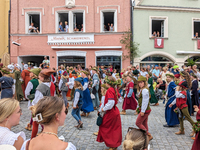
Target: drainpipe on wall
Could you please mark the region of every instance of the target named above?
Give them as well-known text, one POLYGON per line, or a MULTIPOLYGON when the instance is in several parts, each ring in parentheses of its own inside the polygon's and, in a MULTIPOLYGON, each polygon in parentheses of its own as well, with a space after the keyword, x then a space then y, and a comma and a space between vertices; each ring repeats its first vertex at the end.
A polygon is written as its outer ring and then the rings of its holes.
POLYGON ((10 23, 11 9, 11 0, 10 1, 10 8, 8 14, 9 12, 8 19, 8 38, 9 36, 8 41, 8 54, 10 54, 10 23))
MULTIPOLYGON (((133 4, 133 0, 130 0, 130 23, 132 36, 130 40, 134 41, 133 40, 133 7, 134 9, 133 4)), ((133 65, 133 60, 130 60, 130 64, 133 65)), ((133 59, 134 59, 134 58, 133 57, 133 59)))

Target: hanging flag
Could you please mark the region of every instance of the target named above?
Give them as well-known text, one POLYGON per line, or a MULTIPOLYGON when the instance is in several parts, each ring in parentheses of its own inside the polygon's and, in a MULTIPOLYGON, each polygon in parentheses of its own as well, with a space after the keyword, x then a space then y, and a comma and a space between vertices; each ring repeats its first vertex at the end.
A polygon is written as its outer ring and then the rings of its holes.
POLYGON ((164 39, 160 38, 155 38, 154 41, 154 48, 164 48, 164 39))
POLYGON ((200 49, 200 40, 197 40, 197 48, 200 49))

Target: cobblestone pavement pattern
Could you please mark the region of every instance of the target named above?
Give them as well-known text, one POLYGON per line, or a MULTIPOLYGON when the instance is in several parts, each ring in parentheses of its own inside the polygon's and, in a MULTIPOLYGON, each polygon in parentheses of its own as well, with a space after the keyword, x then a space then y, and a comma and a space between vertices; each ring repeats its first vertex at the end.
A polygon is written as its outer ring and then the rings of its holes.
MULTIPOLYGON (((161 101, 159 106, 151 106, 152 110, 148 121, 149 127, 149 131, 152 135, 154 139, 150 142, 151 150, 190 150, 192 146, 193 142, 189 136, 192 131, 192 127, 188 121, 184 121, 185 129, 185 135, 174 135, 179 129, 179 127, 167 128, 162 127, 165 123, 164 113, 165 109, 161 101)), ((107 148, 104 143, 99 143, 96 141, 96 137, 93 133, 98 131, 98 126, 96 125, 97 111, 91 113, 88 118, 82 117, 82 120, 84 124, 84 129, 79 130, 74 127, 77 123, 71 115, 72 106, 70 104, 70 109, 68 114, 66 118, 64 126, 60 127, 59 126, 58 135, 59 136, 63 135, 65 137, 65 141, 72 142, 77 148, 77 150, 103 150, 107 148)), ((31 131, 26 131, 25 127, 30 120, 31 114, 27 107, 27 101, 22 101, 20 105, 23 113, 19 124, 11 129, 15 132, 24 131, 28 140, 31 136, 31 131)), ((126 115, 121 115, 123 140, 127 132, 128 127, 136 127, 135 123, 137 117, 132 110, 128 110, 126 115)), ((120 112, 122 108, 122 104, 117 104, 120 112)), ((122 145, 117 149, 122 150, 122 145)), ((194 121, 197 118, 192 117, 194 121)), ((40 128, 39 132, 42 129, 40 128)))

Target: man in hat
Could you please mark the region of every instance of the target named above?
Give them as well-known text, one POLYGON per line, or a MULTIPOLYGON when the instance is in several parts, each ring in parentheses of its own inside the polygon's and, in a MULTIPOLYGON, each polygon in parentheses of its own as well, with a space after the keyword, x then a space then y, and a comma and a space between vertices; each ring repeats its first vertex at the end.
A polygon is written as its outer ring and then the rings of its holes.
POLYGON ((99 100, 99 96, 98 92, 99 88, 99 78, 97 72, 98 72, 97 68, 93 67, 92 70, 93 77, 92 78, 92 92, 95 96, 95 99, 93 99, 93 106, 96 111, 97 107, 99 107, 100 103, 99 100))

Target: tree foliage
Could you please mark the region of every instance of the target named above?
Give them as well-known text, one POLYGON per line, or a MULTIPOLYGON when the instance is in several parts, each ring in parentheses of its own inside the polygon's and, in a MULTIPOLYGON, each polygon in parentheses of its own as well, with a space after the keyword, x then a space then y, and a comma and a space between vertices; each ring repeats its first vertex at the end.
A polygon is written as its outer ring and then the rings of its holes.
POLYGON ((123 60, 127 59, 128 58, 132 59, 131 60, 138 55, 138 53, 139 47, 138 49, 139 44, 135 42, 133 42, 133 36, 130 30, 126 32, 123 34, 121 41, 120 39, 120 43, 125 45, 125 49, 129 50, 128 51, 128 54, 126 55, 123 54, 122 56, 123 60))
POLYGON ((187 66, 194 66, 199 59, 194 60, 194 58, 189 58, 188 56, 187 62, 187 66))

